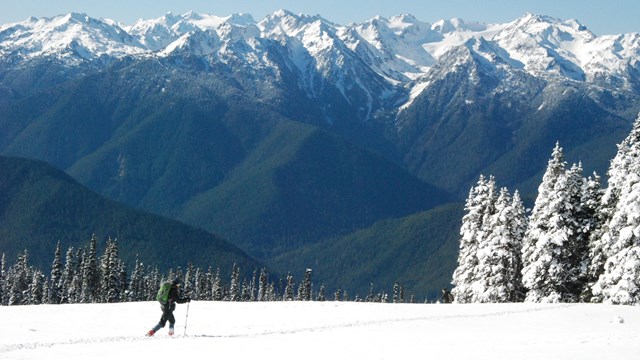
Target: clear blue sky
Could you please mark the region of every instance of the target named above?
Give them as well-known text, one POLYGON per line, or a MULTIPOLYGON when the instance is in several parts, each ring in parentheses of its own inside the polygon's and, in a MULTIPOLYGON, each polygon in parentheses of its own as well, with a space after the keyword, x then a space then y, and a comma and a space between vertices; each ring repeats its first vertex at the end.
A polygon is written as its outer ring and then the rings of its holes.
POLYGON ((442 0, 436 1, 424 0, 166 0, 0 0, 0 24, 22 21, 31 16, 46 17, 73 12, 81 12, 97 18, 110 18, 129 25, 139 18, 157 18, 170 11, 176 14, 181 14, 191 10, 196 12, 224 16, 234 13, 249 13, 258 21, 266 15, 280 9, 286 9, 296 13, 311 15, 319 14, 331 21, 345 25, 352 22, 361 22, 379 15, 387 17, 402 14, 412 14, 422 21, 433 23, 440 19, 449 19, 455 17, 487 23, 507 22, 514 20, 527 12, 555 17, 562 19, 577 19, 598 35, 640 32, 640 0, 442 0))

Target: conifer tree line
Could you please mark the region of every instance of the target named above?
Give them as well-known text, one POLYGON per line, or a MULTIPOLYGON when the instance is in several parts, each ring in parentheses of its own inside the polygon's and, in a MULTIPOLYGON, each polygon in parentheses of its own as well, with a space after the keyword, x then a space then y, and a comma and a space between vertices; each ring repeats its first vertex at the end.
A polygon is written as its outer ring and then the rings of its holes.
MULTIPOLYGON (((0 305, 21 305, 128 302, 143 301, 153 301, 162 282, 180 279, 184 285, 181 289, 183 295, 195 300, 226 301, 323 301, 327 300, 350 301, 347 291, 337 290, 332 298, 327 296, 324 284, 316 291, 313 284, 313 270, 307 268, 299 284, 295 281, 294 276, 289 273, 285 280, 281 280, 277 283, 269 279, 270 274, 266 268, 254 269, 252 277, 241 279, 241 269, 234 263, 229 279, 224 279, 219 268, 214 270, 211 266, 206 270, 188 265, 184 270, 180 268, 162 273, 156 267, 146 266, 137 259, 131 273, 127 272, 125 264, 119 257, 118 243, 114 240, 107 239, 103 255, 98 257, 96 249, 96 239, 94 235, 86 248, 69 248, 64 256, 59 241, 56 247, 49 275, 29 265, 29 253, 27 249, 18 255, 16 262, 13 266, 7 267, 5 254, 3 254, 0 266, 0 305)), ((367 301, 388 302, 389 296, 384 294, 373 295, 373 284, 368 297, 361 300, 357 295, 354 301, 367 301)), ((397 282, 394 286, 393 302, 404 302, 404 292, 397 282)))
POLYGON ((581 163, 568 166, 560 144, 556 144, 540 185, 533 209, 528 216, 517 190, 512 196, 506 188, 497 189, 495 178, 482 176, 469 192, 462 221, 458 265, 453 274, 452 282, 455 301, 459 303, 488 302, 599 302, 611 304, 640 305, 640 114, 626 139, 621 143, 608 171, 608 187, 603 189, 599 175, 584 177, 581 163))

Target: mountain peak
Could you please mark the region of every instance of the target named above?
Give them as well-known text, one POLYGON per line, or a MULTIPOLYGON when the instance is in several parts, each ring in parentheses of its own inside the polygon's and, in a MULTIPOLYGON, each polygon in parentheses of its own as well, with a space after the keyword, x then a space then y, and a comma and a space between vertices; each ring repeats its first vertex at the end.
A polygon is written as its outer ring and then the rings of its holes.
POLYGON ((91 20, 89 16, 85 13, 76 13, 72 12, 63 16, 63 18, 69 21, 86 22, 87 24, 91 20))
POLYGON ((568 31, 579 32, 586 32, 588 37, 594 35, 582 24, 577 20, 574 19, 564 20, 545 15, 539 15, 531 13, 528 13, 512 22, 511 25, 518 28, 523 29, 528 32, 538 32, 543 29, 551 27, 562 28, 568 31))
POLYGON ((303 32, 305 27, 318 21, 327 24, 331 24, 330 22, 319 16, 309 16, 301 14, 295 14, 290 11, 281 9, 270 15, 268 15, 257 25, 266 36, 275 35, 282 36, 280 35, 294 36, 298 33, 303 32))
POLYGON ((431 29, 440 33, 444 34, 456 32, 460 31, 475 32, 479 32, 487 30, 487 25, 482 23, 470 21, 466 21, 460 18, 453 18, 449 20, 443 19, 439 20, 432 25, 431 29))
POLYGON ((252 16, 253 15, 241 13, 236 13, 231 15, 227 18, 227 22, 229 22, 233 24, 233 25, 242 26, 247 26, 256 25, 256 22, 252 16))

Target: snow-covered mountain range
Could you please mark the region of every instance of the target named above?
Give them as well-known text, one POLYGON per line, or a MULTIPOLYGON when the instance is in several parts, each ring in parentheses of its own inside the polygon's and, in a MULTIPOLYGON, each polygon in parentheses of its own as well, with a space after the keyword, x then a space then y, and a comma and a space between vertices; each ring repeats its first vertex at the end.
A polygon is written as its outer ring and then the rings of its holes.
MULTIPOLYGON (((75 13, 0 25, 0 154, 42 160, 62 169, 88 188, 133 207, 182 221, 215 233, 258 258, 265 258, 285 274, 290 268, 284 255, 299 250, 291 259, 320 254, 306 249, 328 239, 337 239, 327 258, 346 256, 353 248, 342 249, 343 236, 391 218, 398 219, 465 197, 480 174, 494 175, 500 184, 534 197, 553 145, 560 141, 570 161, 583 161, 585 173, 605 174, 619 144, 640 110, 640 33, 597 36, 577 21, 527 14, 506 24, 484 24, 456 19, 425 23, 410 15, 375 18, 360 24, 339 25, 321 17, 296 14, 281 9, 259 21, 248 15, 217 16, 191 13, 141 21, 128 25, 75 13)), ((448 259, 458 224, 458 215, 441 220, 428 237, 441 252, 426 256, 448 259)), ((390 268, 399 262, 384 240, 376 245, 362 241, 390 268)), ((389 236, 413 249, 429 242, 403 233, 389 236)), ((435 288, 449 283, 449 274, 429 282, 435 288)), ((388 276, 400 278, 413 270, 403 268, 388 276)), ((368 278, 353 287, 388 280, 368 278)), ((445 264, 432 273, 451 274, 445 264)), ((389 224, 389 234, 404 226, 389 224)))
MULTIPOLYGON (((249 15, 239 14, 223 17, 189 12, 183 15, 168 14, 158 19, 140 20, 129 27, 112 20, 96 19, 84 14, 70 14, 47 18, 30 18, 24 22, 0 25, 0 61, 16 65, 44 57, 56 59, 68 65, 75 65, 86 62, 107 62, 113 58, 191 56, 206 57, 211 64, 220 63, 248 66, 255 71, 261 69, 277 76, 285 70, 294 70, 299 76, 299 84, 310 94, 318 94, 324 81, 335 84, 347 99, 354 87, 366 94, 368 111, 364 117, 370 117, 377 104, 403 91, 405 95, 395 106, 405 106, 427 86, 434 66, 462 47, 466 48, 477 58, 498 69, 524 72, 537 77, 590 84, 616 91, 637 91, 640 86, 640 33, 598 36, 577 21, 527 14, 509 23, 490 25, 456 19, 438 21, 432 24, 421 21, 410 15, 402 15, 389 18, 377 17, 361 24, 338 25, 319 16, 308 16, 280 10, 257 22, 249 15)), ((451 70, 457 66, 455 62, 446 66, 451 70)))

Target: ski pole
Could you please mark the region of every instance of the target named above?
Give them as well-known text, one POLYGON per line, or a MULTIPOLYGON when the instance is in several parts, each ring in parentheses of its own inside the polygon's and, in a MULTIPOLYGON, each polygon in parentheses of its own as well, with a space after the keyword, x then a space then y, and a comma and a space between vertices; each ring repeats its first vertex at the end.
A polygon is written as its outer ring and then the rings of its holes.
POLYGON ((186 315, 185 322, 184 332, 183 336, 186 336, 187 324, 188 318, 188 314, 190 301, 188 302, 187 303, 186 315))

